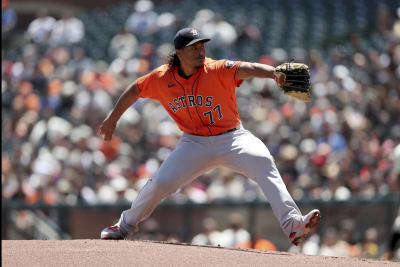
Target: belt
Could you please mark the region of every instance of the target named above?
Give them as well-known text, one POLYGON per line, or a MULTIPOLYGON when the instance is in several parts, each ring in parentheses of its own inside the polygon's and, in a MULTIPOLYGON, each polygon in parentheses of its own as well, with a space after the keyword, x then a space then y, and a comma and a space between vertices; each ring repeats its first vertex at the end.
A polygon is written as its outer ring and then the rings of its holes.
POLYGON ((224 134, 230 132, 234 131, 239 129, 239 127, 235 127, 235 128, 230 129, 226 131, 215 135, 216 136, 224 134))

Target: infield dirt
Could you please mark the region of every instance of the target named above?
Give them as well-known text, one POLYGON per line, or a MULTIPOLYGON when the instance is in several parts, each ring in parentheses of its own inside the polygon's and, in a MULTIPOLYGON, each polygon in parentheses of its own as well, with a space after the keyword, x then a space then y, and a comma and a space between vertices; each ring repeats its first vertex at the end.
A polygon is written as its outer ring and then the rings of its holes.
POLYGON ((344 258, 320 256, 313 256, 283 252, 272 252, 189 245, 185 244, 177 244, 147 241, 138 241, 126 240, 120 241, 100 240, 2 240, 2 266, 108 266, 188 266, 192 267, 203 266, 277 266, 281 267, 288 266, 293 267, 310 266, 367 266, 371 267, 376 266, 399 266, 399 262, 381 261, 351 258, 344 258))

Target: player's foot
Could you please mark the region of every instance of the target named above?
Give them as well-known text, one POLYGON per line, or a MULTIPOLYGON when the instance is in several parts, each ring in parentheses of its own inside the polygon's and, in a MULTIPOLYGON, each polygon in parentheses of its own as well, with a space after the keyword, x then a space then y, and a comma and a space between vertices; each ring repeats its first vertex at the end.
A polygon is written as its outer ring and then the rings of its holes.
POLYGON ((293 232, 289 235, 289 239, 291 240, 291 243, 297 246, 303 243, 310 235, 313 231, 318 225, 322 217, 320 211, 316 209, 314 209, 306 215, 302 217, 301 224, 298 225, 297 230, 293 232))
POLYGON ((106 227, 106 228, 102 230, 101 235, 101 239, 122 240, 127 236, 121 231, 121 230, 119 226, 116 223, 115 225, 106 227))

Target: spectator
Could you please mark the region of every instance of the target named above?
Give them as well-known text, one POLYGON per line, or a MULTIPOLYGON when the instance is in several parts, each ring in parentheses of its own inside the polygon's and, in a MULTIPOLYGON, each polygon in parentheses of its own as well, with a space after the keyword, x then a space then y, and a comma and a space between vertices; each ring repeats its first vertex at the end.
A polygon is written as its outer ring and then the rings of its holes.
POLYGON ((334 227, 329 227, 325 232, 323 243, 320 248, 319 255, 330 256, 338 257, 341 256, 347 256, 346 254, 342 254, 338 246, 338 240, 337 231, 334 227))
POLYGON ((373 228, 370 228, 365 232, 364 241, 362 245, 362 256, 366 258, 371 258, 375 259, 378 258, 379 254, 378 235, 379 237, 377 229, 373 228))
POLYGON ((109 47, 110 54, 113 58, 117 58, 125 60, 127 60, 131 58, 137 53, 138 49, 138 42, 136 38, 133 34, 127 32, 125 29, 121 28, 118 32, 112 39, 110 45, 110 49, 109 47))
POLYGON ((221 232, 220 241, 220 245, 224 247, 234 247, 239 243, 247 242, 251 240, 251 238, 249 232, 243 228, 242 223, 242 215, 239 213, 233 213, 229 215, 228 220, 228 228, 224 230, 221 232))
MULTIPOLYGON (((305 243, 301 250, 301 252, 307 255, 318 255, 320 248, 319 244, 320 242, 320 237, 318 234, 314 233, 310 237, 305 243)), ((291 247, 292 251, 293 251, 295 247, 293 246, 291 247)))
POLYGON ((209 9, 202 9, 196 13, 195 19, 192 23, 193 27, 197 28, 202 32, 206 33, 208 38, 211 38, 213 41, 212 45, 210 42, 211 47, 221 47, 221 46, 225 49, 229 49, 231 45, 235 42, 237 38, 237 34, 236 29, 219 14, 214 12, 209 9))
POLYGON ((172 242, 172 238, 172 237, 167 237, 160 232, 160 228, 159 223, 155 220, 151 218, 150 218, 144 222, 143 223, 142 229, 140 233, 136 236, 135 235, 135 239, 149 240, 160 241, 166 241, 170 238, 171 238, 169 241, 172 242))
POLYGON ((262 238, 260 234, 256 233, 257 234, 253 234, 251 240, 243 242, 240 242, 236 243, 235 247, 238 248, 244 248, 260 250, 267 251, 276 251, 278 250, 276 246, 270 240, 263 238, 262 238))
POLYGON ((83 39, 84 35, 84 26, 83 22, 79 19, 73 16, 70 11, 65 11, 60 20, 56 21, 53 27, 49 41, 50 45, 54 46, 61 45, 67 45, 74 44, 79 42, 83 39))
POLYGON ((344 255, 352 257, 360 257, 361 255, 361 246, 356 239, 356 224, 354 220, 352 219, 347 219, 342 221, 341 225, 341 229, 340 238, 337 245, 339 251, 341 255, 344 255))
POLYGON ((9 8, 9 4, 8 0, 4 1, 2 1, 2 43, 6 49, 6 47, 7 47, 11 37, 11 33, 14 28, 16 25, 18 20, 16 12, 10 7, 9 8))
POLYGON ((135 5, 135 11, 131 14, 126 22, 125 29, 136 36, 141 37, 148 36, 155 33, 157 30, 157 24, 158 14, 153 11, 154 3, 150 0, 138 0, 135 5))
POLYGON ((194 236, 191 242, 192 244, 197 245, 205 245, 218 246, 220 242, 220 237, 221 233, 217 230, 217 223, 213 218, 209 217, 208 217, 202 220, 202 222, 203 232, 198 234, 194 236))
POLYGON ((48 11, 44 9, 40 9, 37 14, 36 19, 31 22, 28 27, 27 32, 27 38, 37 43, 42 44, 47 44, 56 21, 54 18, 48 15, 48 11))
POLYGON ((253 248, 257 250, 272 251, 278 251, 277 247, 269 240, 265 239, 260 238, 262 239, 257 239, 254 244, 254 246, 253 248))
POLYGON ((13 29, 17 23, 17 16, 15 12, 12 8, 9 7, 8 2, 9 1, 2 1, 2 32, 8 33, 11 29, 13 29))

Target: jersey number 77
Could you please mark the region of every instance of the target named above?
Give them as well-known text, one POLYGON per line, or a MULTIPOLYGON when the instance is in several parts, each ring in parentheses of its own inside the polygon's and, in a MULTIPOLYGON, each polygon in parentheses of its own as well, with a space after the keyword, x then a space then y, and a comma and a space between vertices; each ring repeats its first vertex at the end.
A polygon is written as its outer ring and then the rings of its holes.
POLYGON ((219 103, 218 105, 217 105, 211 110, 203 113, 203 116, 206 117, 208 116, 210 121, 210 125, 213 125, 215 123, 213 113, 217 112, 218 116, 218 120, 222 120, 220 119, 224 116, 223 115, 221 111, 221 107, 219 103))

